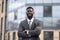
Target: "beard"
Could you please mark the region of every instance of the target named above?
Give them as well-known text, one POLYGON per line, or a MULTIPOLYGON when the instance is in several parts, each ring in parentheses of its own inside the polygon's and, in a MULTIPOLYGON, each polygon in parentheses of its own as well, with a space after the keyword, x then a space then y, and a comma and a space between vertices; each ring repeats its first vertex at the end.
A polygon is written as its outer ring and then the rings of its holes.
POLYGON ((33 16, 33 15, 32 13, 30 17, 27 13, 27 15, 28 19, 31 20, 33 16))

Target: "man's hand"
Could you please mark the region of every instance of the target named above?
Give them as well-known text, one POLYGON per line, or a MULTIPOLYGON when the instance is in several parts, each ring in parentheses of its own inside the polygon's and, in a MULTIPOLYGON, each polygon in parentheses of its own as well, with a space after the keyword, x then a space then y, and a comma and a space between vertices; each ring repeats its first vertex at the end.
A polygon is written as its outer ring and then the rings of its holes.
POLYGON ((39 29, 39 27, 37 27, 33 30, 35 30, 39 29))
POLYGON ((25 30, 22 32, 29 34, 29 30, 25 30))

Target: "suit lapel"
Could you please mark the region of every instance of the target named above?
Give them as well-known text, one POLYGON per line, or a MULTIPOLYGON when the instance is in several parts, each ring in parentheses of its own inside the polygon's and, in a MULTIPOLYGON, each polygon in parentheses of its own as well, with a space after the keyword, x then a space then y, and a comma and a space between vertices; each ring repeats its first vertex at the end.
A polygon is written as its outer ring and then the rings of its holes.
POLYGON ((32 23, 31 28, 32 30, 34 28, 35 18, 32 23))
POLYGON ((29 29, 29 25, 27 20, 26 18, 25 23, 27 28, 29 29))
MULTIPOLYGON (((34 19, 31 26, 31 29, 35 29, 34 28, 35 19, 34 19)), ((29 25, 27 20, 26 18, 25 23, 27 28, 29 29, 29 25)))

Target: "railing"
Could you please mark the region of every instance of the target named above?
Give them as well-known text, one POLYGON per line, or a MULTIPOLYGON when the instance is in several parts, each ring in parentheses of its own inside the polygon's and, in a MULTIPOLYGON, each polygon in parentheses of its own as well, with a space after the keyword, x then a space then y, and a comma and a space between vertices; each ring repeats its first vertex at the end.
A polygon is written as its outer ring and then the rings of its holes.
MULTIPOLYGON (((40 40, 59 40, 59 34, 60 30, 41 30, 41 33, 39 37, 40 37, 40 40)), ((16 31, 12 31, 8 32, 10 37, 10 39, 8 40, 13 40, 13 35, 14 37, 13 33, 15 32, 15 40, 18 40, 18 31, 14 30, 16 31)))

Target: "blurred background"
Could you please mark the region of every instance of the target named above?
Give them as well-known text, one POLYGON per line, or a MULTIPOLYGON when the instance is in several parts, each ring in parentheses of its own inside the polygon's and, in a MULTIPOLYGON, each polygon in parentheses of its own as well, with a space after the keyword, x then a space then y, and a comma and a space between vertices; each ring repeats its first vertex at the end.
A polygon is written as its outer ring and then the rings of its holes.
POLYGON ((35 14, 34 13, 35 18, 41 21, 42 23, 42 28, 40 36, 39 36, 41 40, 60 40, 60 0, 0 0, 0 40, 19 40, 18 36, 17 32, 18 34, 18 30, 20 22, 24 20, 26 17, 26 8, 30 6, 34 8, 35 14))
POLYGON ((8 24, 9 28, 8 26, 9 30, 19 29, 18 28, 18 26, 20 22, 26 18, 26 8, 29 6, 33 7, 35 12, 34 16, 36 16, 34 17, 43 22, 42 26, 43 25, 42 28, 43 29, 60 29, 60 0, 8 0, 7 9, 7 14, 8 20, 7 18, 8 24))

